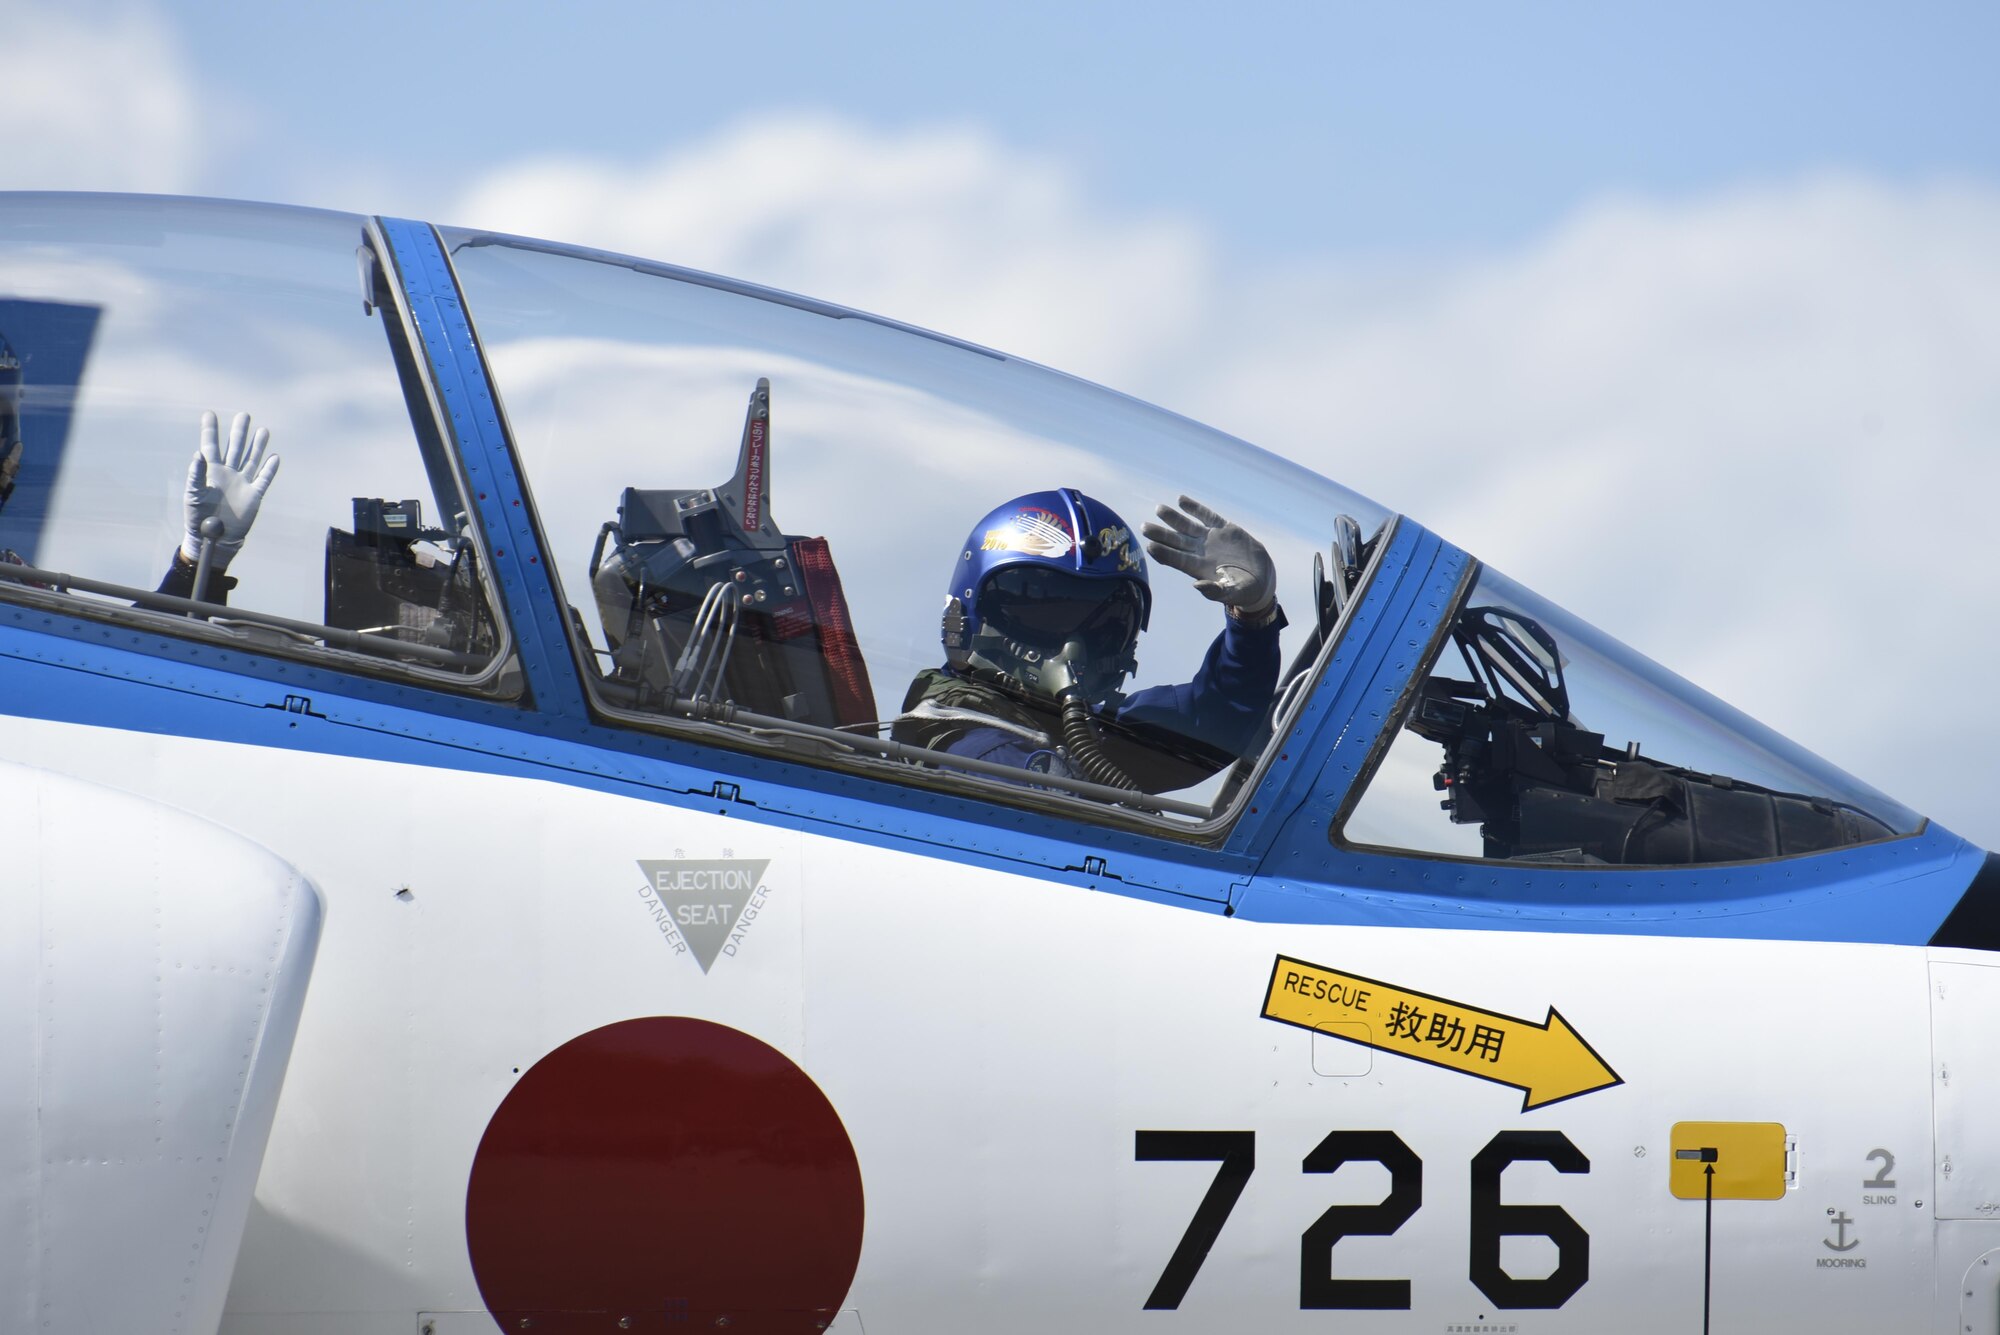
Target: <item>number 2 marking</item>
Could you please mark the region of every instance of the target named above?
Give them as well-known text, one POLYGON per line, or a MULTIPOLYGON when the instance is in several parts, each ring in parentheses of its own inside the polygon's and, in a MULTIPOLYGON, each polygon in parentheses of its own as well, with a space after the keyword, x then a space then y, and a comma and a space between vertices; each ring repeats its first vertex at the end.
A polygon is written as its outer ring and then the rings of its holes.
POLYGON ((1861 1186, 1865 1189, 1894 1189, 1897 1185, 1895 1180, 1889 1176, 1895 1166, 1895 1157, 1889 1150, 1878 1148, 1869 1152, 1865 1157, 1865 1162, 1881 1161, 1881 1167, 1873 1178, 1864 1180, 1861 1186))
POLYGON ((1332 1247, 1345 1236, 1392 1236, 1422 1205, 1422 1160, 1392 1131, 1336 1131, 1329 1133, 1301 1164, 1305 1173, 1331 1173, 1350 1161, 1377 1162, 1390 1171, 1391 1185, 1388 1195, 1377 1205, 1335 1205, 1326 1209, 1301 1237, 1300 1309, 1403 1310, 1410 1308, 1410 1282, 1406 1279, 1337 1279, 1330 1276, 1332 1247))

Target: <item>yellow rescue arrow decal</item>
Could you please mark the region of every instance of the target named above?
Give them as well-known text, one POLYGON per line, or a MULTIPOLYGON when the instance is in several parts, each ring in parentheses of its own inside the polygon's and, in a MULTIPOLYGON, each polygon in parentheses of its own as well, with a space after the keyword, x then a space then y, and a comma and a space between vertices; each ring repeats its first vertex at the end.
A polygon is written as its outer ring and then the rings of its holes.
POLYGON ((1263 1017, 1522 1090, 1524 1112, 1623 1083, 1621 1079, 1551 1005, 1545 1022, 1537 1023, 1469 1006, 1440 997, 1279 955, 1275 961, 1262 1012, 1263 1017))

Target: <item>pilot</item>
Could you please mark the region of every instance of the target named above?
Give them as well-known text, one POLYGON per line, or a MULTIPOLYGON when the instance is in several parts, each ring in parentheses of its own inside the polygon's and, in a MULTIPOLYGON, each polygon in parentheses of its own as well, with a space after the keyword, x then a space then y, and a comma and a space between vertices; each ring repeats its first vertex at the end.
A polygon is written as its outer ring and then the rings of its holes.
POLYGON ((1073 488, 1024 494, 991 511, 969 534, 948 586, 941 628, 946 666, 917 674, 891 733, 897 741, 962 757, 1125 788, 1159 793, 1196 783, 1242 756, 1256 740, 1275 692, 1284 615, 1276 601, 1276 570, 1264 546, 1240 527, 1186 496, 1142 530, 1152 557, 1194 578, 1196 590, 1225 609, 1224 624, 1190 682, 1121 693, 1121 683, 1136 667, 1136 641, 1151 617, 1147 565, 1127 524, 1105 504, 1073 488))
POLYGON ((270 434, 264 427, 251 431, 251 417, 244 412, 234 415, 226 448, 220 443, 218 418, 213 411, 202 412, 197 449, 190 464, 184 496, 185 536, 156 592, 223 605, 237 581, 224 573, 241 549, 281 464, 279 456, 268 453, 270 434), (195 589, 204 538, 210 539, 211 553, 204 589, 198 594, 195 589))
MULTIPOLYGON (((185 536, 156 591, 193 599, 205 522, 214 541, 203 601, 223 604, 236 581, 223 573, 240 550, 281 463, 279 457, 268 453, 269 431, 260 427, 252 435, 248 413, 234 416, 227 451, 220 446, 217 416, 205 410, 200 420, 197 448, 189 469, 184 500, 185 536)), ((0 507, 14 492, 23 457, 22 402, 24 397, 21 361, 4 335, 0 333, 0 507)), ((0 557, 14 564, 24 564, 19 554, 7 548, 0 557)))

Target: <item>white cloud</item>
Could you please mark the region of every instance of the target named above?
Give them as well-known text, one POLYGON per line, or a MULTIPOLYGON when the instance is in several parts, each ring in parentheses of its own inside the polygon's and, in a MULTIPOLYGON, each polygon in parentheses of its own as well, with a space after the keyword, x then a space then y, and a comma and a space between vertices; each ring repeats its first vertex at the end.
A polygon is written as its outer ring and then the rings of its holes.
POLYGON ((1989 512, 2000 483, 2000 400, 1990 371, 2000 352, 2000 191, 1967 183, 1906 190, 1854 179, 1819 179, 1675 206, 1613 201, 1586 212, 1529 251, 1461 267, 1347 311, 1332 303, 1255 304, 1233 322, 1265 333, 1216 350, 1210 375, 1189 377, 1187 407, 1382 498, 1809 746, 1973 837, 2000 844, 2000 814, 1992 810, 2000 715, 1981 705, 1978 668, 1999 653, 1989 512))
POLYGON ((1985 704, 1976 666, 2000 657, 1987 513, 1999 489, 2000 191, 1977 182, 1906 188, 1846 177, 1792 181, 1684 203, 1605 200, 1522 251, 1371 269, 1226 262, 1212 238, 1177 218, 1119 216, 1062 168, 967 130, 884 135, 822 116, 760 118, 640 168, 555 160, 521 164, 478 181, 450 211, 465 222, 618 249, 770 283, 924 324, 1128 388, 1263 444, 1390 503, 1816 750, 1973 838, 2000 845, 2000 814, 1992 810, 2000 714, 1985 704))
POLYGON ((947 332, 1113 383, 1132 379, 1185 338, 1211 300, 1208 250, 1194 227, 1177 220, 1109 218, 1063 166, 1008 149, 982 131, 934 128, 897 135, 876 134, 829 115, 793 114, 757 118, 641 166, 567 159, 524 162, 487 175, 448 207, 451 221, 618 250, 792 290, 947 332))
POLYGON ((97 13, 8 4, 4 19, 6 34, 5 76, 0 79, 0 189, 183 191, 191 189, 202 160, 203 121, 199 100, 174 34, 148 10, 136 8, 97 13))

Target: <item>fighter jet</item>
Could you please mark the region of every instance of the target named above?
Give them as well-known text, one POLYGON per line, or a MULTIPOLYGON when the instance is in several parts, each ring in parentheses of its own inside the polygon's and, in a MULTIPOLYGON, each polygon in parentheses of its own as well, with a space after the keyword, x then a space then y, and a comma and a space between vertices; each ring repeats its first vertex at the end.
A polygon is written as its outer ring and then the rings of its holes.
POLYGON ((846 308, 652 260, 414 220, 203 200, 0 195, 0 812, 10 867, 0 935, 0 1331, 296 1335, 847 1332, 2000 1332, 2000 862, 1394 511, 1221 431, 1006 354, 846 308))

